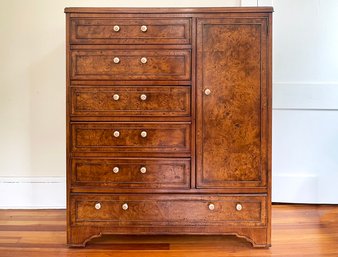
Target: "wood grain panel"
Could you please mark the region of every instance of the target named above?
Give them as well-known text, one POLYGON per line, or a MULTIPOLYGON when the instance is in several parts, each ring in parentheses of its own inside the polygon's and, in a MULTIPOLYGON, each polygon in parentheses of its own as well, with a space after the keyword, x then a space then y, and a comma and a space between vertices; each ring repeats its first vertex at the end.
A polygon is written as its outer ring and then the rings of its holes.
POLYGON ((77 186, 108 188, 145 188, 150 189, 165 188, 170 189, 181 188, 190 189, 190 159, 171 159, 173 158, 153 159, 147 158, 141 159, 131 159, 127 158, 121 159, 102 159, 94 158, 89 159, 77 158, 72 160, 72 187, 77 186), (144 174, 140 171, 141 167, 147 168, 144 174), (113 170, 116 166, 118 168, 118 172, 114 174, 113 170))
POLYGON ((149 18, 141 18, 125 19, 121 18, 109 19, 97 19, 75 18, 71 20, 71 36, 70 40, 71 44, 120 44, 124 45, 129 44, 190 44, 190 19, 174 18, 153 19, 150 14, 149 18), (141 32, 141 26, 147 26, 147 32, 141 32), (120 29, 118 31, 114 31, 114 26, 118 25, 120 29))
POLYGON ((78 87, 72 88, 71 101, 72 116, 135 116, 139 117, 148 116, 158 116, 171 117, 184 116, 189 117, 191 113, 191 96, 190 87, 178 86, 164 86, 160 87, 156 86, 150 86, 146 87, 140 86, 126 86, 100 87, 93 85, 94 86, 78 87), (146 99, 141 101, 141 95, 145 95, 146 99), (119 96, 118 100, 113 99, 114 95, 119 96))
POLYGON ((124 123, 107 122, 98 123, 92 122, 90 123, 72 123, 72 151, 77 152, 161 152, 189 152, 191 147, 190 142, 191 133, 190 128, 190 122, 173 123, 175 122, 167 123, 162 122, 160 123, 142 122, 124 123), (144 138, 140 135, 144 130, 148 135, 144 138), (120 133, 119 137, 114 136, 115 131, 120 133))
POLYGON ((105 50, 71 50, 71 79, 76 80, 168 80, 172 81, 177 80, 190 80, 191 76, 191 61, 190 50, 105 50), (147 63, 141 63, 141 58, 147 57, 147 63), (115 56, 119 58, 119 63, 114 63, 115 56))
POLYGON ((264 20, 241 19, 240 24, 233 20, 206 20, 200 19, 198 23, 198 62, 200 63, 198 92, 200 103, 198 117, 198 155, 199 171, 197 175, 197 186, 201 188, 211 187, 248 186, 261 186, 266 184, 266 168, 264 164, 266 160, 266 129, 267 111, 264 105, 266 96, 266 75, 265 71, 266 61, 266 25, 264 20), (205 95, 206 88, 211 91, 210 95, 205 95))
POLYGON ((74 211, 72 219, 72 224, 82 225, 80 223, 92 223, 101 226, 105 223, 122 226, 134 225, 135 226, 140 225, 183 226, 219 225, 261 226, 265 225, 265 198, 257 196, 221 196, 179 195, 170 196, 170 195, 104 195, 86 194, 88 195, 73 195, 72 207, 74 211), (240 211, 236 210, 236 206, 239 202, 244 208, 240 211), (101 203, 101 209, 95 210, 95 203, 101 203), (127 204, 129 209, 125 210, 122 209, 122 204, 127 204), (214 204, 214 210, 209 209, 210 204, 214 204), (194 210, 193 212, 188 210, 194 210))

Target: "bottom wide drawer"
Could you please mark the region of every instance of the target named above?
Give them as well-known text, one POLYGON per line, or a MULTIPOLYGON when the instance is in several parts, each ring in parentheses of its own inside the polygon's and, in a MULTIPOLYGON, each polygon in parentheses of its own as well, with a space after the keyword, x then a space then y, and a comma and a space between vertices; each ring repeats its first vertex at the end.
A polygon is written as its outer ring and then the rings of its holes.
POLYGON ((187 226, 210 225, 216 225, 220 224, 248 226, 261 226, 266 225, 266 196, 214 195, 179 195, 175 194, 165 195, 125 195, 79 194, 77 195, 71 195, 70 201, 72 213, 71 212, 72 225, 81 225, 93 223, 96 225, 135 226, 139 225, 150 226, 187 226))

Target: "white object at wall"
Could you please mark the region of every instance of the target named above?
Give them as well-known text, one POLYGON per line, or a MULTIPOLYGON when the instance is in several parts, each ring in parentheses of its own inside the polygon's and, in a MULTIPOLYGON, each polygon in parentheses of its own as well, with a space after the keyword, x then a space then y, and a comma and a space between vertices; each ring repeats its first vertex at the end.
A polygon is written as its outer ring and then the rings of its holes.
POLYGON ((245 7, 254 6, 273 6, 273 0, 241 0, 241 6, 245 7))
POLYGON ((258 0, 241 0, 241 6, 246 7, 253 6, 257 6, 258 4, 258 0))
POLYGON ((338 203, 338 71, 338 33, 334 33, 338 25, 338 1, 334 0, 284 0, 282 1, 274 1, 274 17, 273 38, 274 42, 273 69, 274 73, 273 98, 273 173, 272 198, 274 202, 307 203, 338 203))
POLYGON ((273 6, 273 0, 258 0, 258 6, 273 6))

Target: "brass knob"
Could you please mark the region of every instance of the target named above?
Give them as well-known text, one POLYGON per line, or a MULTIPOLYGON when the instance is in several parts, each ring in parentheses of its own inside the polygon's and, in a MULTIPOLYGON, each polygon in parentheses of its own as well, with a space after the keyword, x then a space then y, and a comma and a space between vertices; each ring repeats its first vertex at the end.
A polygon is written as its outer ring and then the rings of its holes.
POLYGON ((142 57, 140 60, 142 64, 146 64, 148 60, 147 59, 146 57, 142 57))
POLYGON ((114 100, 117 101, 119 100, 120 96, 118 94, 114 94, 113 97, 114 100))
POLYGON ((101 207, 101 203, 97 202, 95 205, 95 209, 99 210, 100 208, 101 210, 102 205, 101 207))
POLYGON ((241 207, 243 206, 239 203, 236 204, 236 209, 237 211, 241 211, 243 207, 241 207))
POLYGON ((128 210, 129 207, 127 203, 124 203, 122 206, 123 211, 124 210, 128 210))
POLYGON ((147 137, 147 132, 146 131, 142 131, 140 135, 142 135, 140 136, 144 138, 147 137))
POLYGON ((141 94, 140 97, 141 100, 144 101, 147 99, 147 95, 145 94, 141 94))
POLYGON ((120 31, 120 27, 117 25, 116 24, 113 28, 113 29, 115 32, 119 32, 120 31))
POLYGON ((116 64, 120 63, 120 59, 117 57, 116 56, 113 60, 115 64, 116 64))
POLYGON ((147 30, 147 26, 146 25, 142 25, 140 29, 141 29, 142 32, 146 32, 147 30))
POLYGON ((119 167, 114 167, 113 170, 113 171, 116 175, 119 171, 119 167))
POLYGON ((206 96, 207 94, 207 96, 211 94, 211 90, 209 89, 205 89, 204 92, 206 96))
POLYGON ((118 131, 114 131, 113 135, 115 136, 113 137, 117 137, 116 138, 120 136, 120 132, 118 131))
POLYGON ((213 211, 215 209, 215 205, 211 203, 211 204, 208 205, 209 210, 213 211))
POLYGON ((141 173, 144 174, 145 174, 147 170, 146 167, 141 167, 140 170, 141 173))

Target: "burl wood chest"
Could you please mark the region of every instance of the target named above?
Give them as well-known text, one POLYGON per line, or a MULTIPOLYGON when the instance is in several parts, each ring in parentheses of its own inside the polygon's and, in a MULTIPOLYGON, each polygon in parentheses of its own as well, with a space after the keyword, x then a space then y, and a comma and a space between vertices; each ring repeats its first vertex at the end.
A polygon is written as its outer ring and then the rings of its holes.
POLYGON ((92 238, 107 234, 210 234, 235 235, 246 238, 256 247, 270 247, 271 237, 271 86, 272 82, 271 67, 272 8, 66 8, 67 88, 67 215, 68 245, 73 246, 83 246, 92 238))

